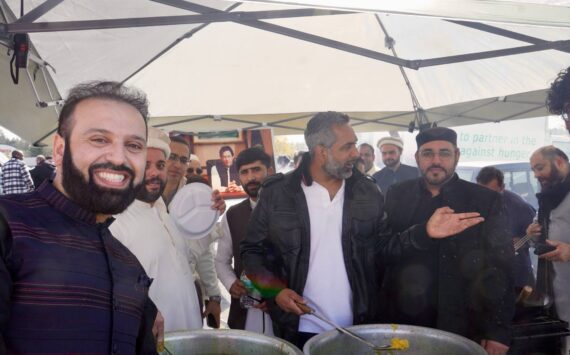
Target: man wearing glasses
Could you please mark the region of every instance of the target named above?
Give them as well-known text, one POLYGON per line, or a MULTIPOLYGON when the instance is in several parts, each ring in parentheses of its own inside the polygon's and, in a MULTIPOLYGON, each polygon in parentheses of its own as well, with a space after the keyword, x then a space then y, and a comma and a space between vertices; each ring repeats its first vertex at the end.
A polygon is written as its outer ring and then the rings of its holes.
POLYGON ((558 76, 552 84, 547 96, 546 105, 551 114, 560 115, 565 122, 567 130, 570 132, 570 124, 569 120, 570 110, 570 67, 561 71, 558 76))
MULTIPOLYGON (((202 314, 202 317, 212 314, 216 320, 218 328, 221 311, 221 292, 219 287, 215 270, 213 251, 210 244, 200 240, 188 240, 188 245, 195 259, 195 270, 200 279, 196 281, 201 310, 202 308, 202 295, 201 286, 204 286, 206 295, 209 299, 208 305, 202 314)), ((186 185, 186 175, 190 159, 190 147, 187 141, 181 136, 172 136, 170 139, 170 154, 166 163, 167 177, 167 184, 161 196, 168 207, 179 189, 186 185)), ((215 190, 212 194, 213 208, 218 210, 222 214, 225 210, 225 203, 221 197, 219 191, 215 190)))
POLYGON ((513 265, 514 252, 501 207, 502 202, 499 193, 460 179, 455 172, 460 153, 456 145, 457 135, 452 129, 437 127, 422 131, 416 138, 418 149, 415 156, 422 177, 394 185, 388 190, 386 198, 386 211, 393 234, 386 238, 383 254, 386 267, 381 299, 384 303, 385 309, 383 322, 416 325, 440 329, 462 335, 480 343, 489 354, 506 354, 510 340, 510 325, 514 310, 513 265), (434 227, 450 224, 455 218, 465 222, 465 226, 448 233, 437 232, 434 227))
POLYGON ((167 183, 162 196, 167 206, 169 205, 177 191, 186 184, 186 170, 188 167, 190 152, 189 144, 180 136, 172 136, 170 146, 171 152, 168 158, 167 165, 167 177, 168 175, 167 183))

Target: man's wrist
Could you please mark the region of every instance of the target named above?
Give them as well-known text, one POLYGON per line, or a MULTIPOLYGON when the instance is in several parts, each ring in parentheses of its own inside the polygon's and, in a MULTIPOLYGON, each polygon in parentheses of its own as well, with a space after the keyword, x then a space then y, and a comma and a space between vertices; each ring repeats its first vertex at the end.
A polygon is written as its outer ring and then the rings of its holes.
POLYGON ((221 304, 221 296, 217 295, 218 296, 209 296, 209 301, 217 302, 217 303, 221 304))

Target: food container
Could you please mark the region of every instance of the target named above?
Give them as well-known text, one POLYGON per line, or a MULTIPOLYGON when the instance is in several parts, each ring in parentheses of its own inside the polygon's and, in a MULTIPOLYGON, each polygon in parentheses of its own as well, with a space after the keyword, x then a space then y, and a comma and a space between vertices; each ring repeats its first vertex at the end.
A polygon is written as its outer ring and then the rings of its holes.
POLYGON ((202 330, 166 333, 165 337, 165 341, 164 345, 166 350, 162 351, 160 355, 184 355, 188 354, 197 355, 215 354, 226 355, 302 355, 303 353, 291 343, 275 337, 271 337, 251 332, 240 330, 229 330, 222 329, 218 330, 202 330))
POLYGON ((348 327, 348 329, 376 345, 389 345, 393 339, 404 339, 408 341, 410 348, 403 350, 373 350, 365 344, 335 330, 322 333, 310 339, 305 345, 303 350, 306 355, 364 355, 368 354, 381 355, 391 354, 396 355, 465 355, 469 354, 478 355, 486 355, 486 351, 476 343, 464 337, 451 333, 434 329, 416 326, 381 324, 372 324, 348 327))

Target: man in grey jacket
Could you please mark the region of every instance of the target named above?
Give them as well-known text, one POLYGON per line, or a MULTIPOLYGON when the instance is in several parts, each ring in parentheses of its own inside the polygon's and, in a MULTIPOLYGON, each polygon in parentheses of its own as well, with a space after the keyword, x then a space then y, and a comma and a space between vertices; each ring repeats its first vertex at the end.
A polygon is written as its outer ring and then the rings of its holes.
MULTIPOLYGON (((570 166, 567 155, 559 149, 552 146, 546 146, 539 149, 532 154, 530 161, 532 169, 541 186, 541 192, 537 195, 539 203, 538 223, 531 224, 527 229, 527 233, 541 239, 554 248, 554 250, 541 254, 539 258, 551 264, 544 266, 554 273, 549 276, 549 280, 545 280, 548 284, 549 292, 553 293, 555 315, 565 321, 570 321, 570 236, 568 232, 570 228, 570 180, 568 176, 570 172, 570 166)), ((563 353, 568 354, 569 347, 566 340, 563 353)), ((539 261, 539 279, 541 276, 541 266, 539 261)), ((542 280, 538 279, 537 284, 542 280)))

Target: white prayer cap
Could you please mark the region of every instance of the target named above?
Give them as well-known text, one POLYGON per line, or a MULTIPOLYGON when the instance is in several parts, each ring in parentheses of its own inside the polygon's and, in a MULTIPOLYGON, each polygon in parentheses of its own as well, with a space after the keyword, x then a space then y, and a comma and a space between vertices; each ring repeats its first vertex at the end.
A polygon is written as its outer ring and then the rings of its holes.
POLYGON ((380 149, 383 145, 388 144, 390 144, 398 147, 401 149, 403 149, 403 141, 401 138, 397 137, 383 137, 378 141, 377 146, 380 149))
POLYGON ((170 142, 170 139, 167 133, 157 128, 153 127, 149 127, 148 130, 147 148, 154 148, 162 150, 164 153, 167 159, 170 155, 171 151, 169 146, 170 142))

